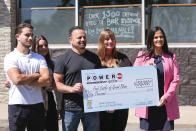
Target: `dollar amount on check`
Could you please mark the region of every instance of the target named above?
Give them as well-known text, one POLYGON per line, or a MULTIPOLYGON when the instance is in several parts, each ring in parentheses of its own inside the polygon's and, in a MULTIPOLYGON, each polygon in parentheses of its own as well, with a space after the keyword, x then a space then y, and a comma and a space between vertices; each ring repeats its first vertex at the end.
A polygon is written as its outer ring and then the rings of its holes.
POLYGON ((83 97, 84 105, 84 112, 93 112, 110 110, 121 109, 140 107, 149 106, 154 106, 158 104, 159 100, 158 86, 157 75, 157 69, 153 66, 140 66, 136 67, 132 67, 110 68, 100 69, 86 70, 82 70, 83 97))

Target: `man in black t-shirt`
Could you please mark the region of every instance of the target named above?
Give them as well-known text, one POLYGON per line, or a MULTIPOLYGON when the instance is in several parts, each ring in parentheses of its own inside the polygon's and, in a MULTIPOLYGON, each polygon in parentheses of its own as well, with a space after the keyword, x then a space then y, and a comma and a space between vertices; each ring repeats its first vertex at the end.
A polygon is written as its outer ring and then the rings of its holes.
POLYGON ((96 69, 101 67, 101 64, 99 59, 98 56, 91 52, 85 49, 87 41, 86 39, 86 35, 84 29, 80 28, 82 27, 71 27, 70 32, 69 41, 72 46, 72 49, 67 52, 59 57, 56 62, 54 73, 54 77, 57 88, 57 90, 63 93, 63 100, 64 106, 62 110, 63 131, 77 131, 78 126, 81 119, 84 129, 84 131, 99 131, 99 117, 98 113, 84 113, 83 102, 83 97, 82 92, 83 90, 81 74, 81 70, 88 69, 96 69))

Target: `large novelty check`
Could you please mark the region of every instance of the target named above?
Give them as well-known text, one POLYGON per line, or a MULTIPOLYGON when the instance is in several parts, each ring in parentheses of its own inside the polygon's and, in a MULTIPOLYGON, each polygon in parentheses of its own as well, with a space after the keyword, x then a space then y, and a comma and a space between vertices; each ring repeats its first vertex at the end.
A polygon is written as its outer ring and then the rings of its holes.
POLYGON ((153 66, 139 66, 135 67, 131 67, 111 68, 100 69, 86 70, 82 70, 82 78, 83 90, 84 112, 93 112, 109 110, 122 109, 140 107, 157 105, 159 101, 158 87, 157 74, 157 69, 153 66))

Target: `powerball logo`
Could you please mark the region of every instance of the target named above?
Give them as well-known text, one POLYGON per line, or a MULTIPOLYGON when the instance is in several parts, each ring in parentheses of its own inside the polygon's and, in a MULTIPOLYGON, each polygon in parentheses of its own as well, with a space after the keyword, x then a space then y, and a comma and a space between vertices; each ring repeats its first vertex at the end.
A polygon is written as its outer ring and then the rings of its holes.
POLYGON ((91 84, 106 83, 112 83, 121 82, 123 79, 123 74, 119 72, 119 73, 104 74, 92 74, 94 73, 86 75, 87 84, 91 84))

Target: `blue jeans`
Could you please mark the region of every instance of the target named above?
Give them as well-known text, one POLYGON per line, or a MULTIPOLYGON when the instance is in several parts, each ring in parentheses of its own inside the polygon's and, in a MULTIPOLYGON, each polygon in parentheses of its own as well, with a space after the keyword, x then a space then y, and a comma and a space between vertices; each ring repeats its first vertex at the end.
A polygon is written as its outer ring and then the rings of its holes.
POLYGON ((80 122, 81 119, 83 126, 83 131, 99 131, 99 113, 95 112, 91 113, 85 113, 82 111, 65 111, 63 110, 61 114, 62 116, 62 123, 63 131, 77 131, 78 126, 80 122))

